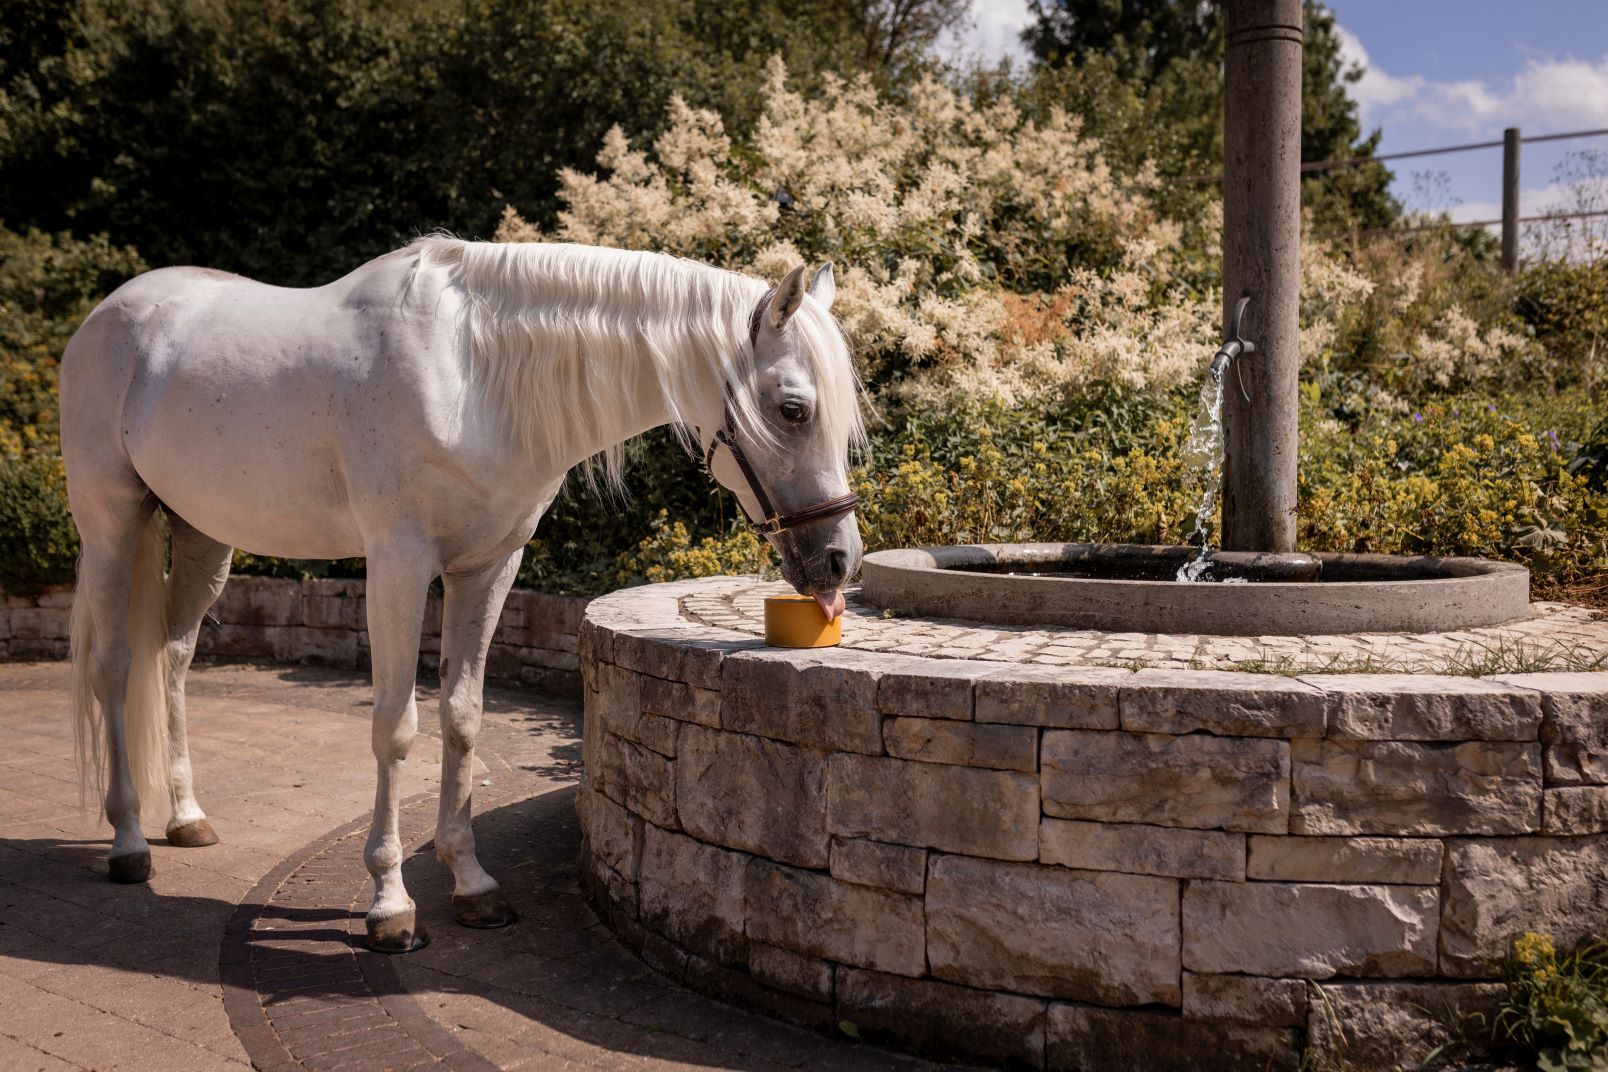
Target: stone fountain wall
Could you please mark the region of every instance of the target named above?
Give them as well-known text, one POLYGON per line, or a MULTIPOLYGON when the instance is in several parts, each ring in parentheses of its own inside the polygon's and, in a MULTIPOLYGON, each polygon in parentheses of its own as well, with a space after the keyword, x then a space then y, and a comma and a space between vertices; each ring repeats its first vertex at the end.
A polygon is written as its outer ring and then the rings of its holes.
POLYGON ((1394 1067, 1436 1046, 1446 1012, 1489 1008, 1501 993, 1492 964, 1519 930, 1549 931, 1561 945, 1608 925, 1608 674, 1549 674, 1480 679, 1409 675, 1270 676, 1235 672, 1054 667, 852 650, 785 651, 684 616, 683 603, 738 582, 707 581, 632 590, 593 601, 582 629, 586 777, 580 792, 584 877, 613 930, 655 966, 732 1000, 828 1029, 847 1020, 862 1035, 937 1054, 1048 1068, 1295 1067, 1307 1046, 1361 1069, 1394 1067))

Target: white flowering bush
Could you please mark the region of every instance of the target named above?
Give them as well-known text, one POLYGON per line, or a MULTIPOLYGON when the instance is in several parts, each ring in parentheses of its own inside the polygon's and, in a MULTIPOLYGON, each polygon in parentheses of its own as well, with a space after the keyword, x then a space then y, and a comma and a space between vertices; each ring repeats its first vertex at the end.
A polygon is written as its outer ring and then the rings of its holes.
MULTIPOLYGON (((717 113, 670 100, 667 129, 648 147, 633 145, 617 127, 603 141, 596 174, 563 171, 556 229, 546 236, 509 208, 497 235, 502 240, 560 240, 673 252, 774 279, 801 260, 831 259, 840 266, 837 311, 855 345, 867 383, 889 401, 940 404, 958 397, 1013 401, 1094 380, 1140 388, 1167 388, 1198 376, 1221 335, 1222 292, 1179 252, 1180 227, 1155 212, 1153 174, 1117 175, 1075 117, 1054 109, 1041 122, 1026 115, 1007 97, 980 104, 928 77, 897 101, 882 98, 869 80, 828 81, 814 98, 793 91, 781 60, 772 60, 764 87, 763 114, 748 145, 734 144, 717 113)), ((1303 242, 1300 347, 1304 364, 1321 367, 1362 354, 1394 363, 1394 388, 1475 383, 1487 370, 1510 366, 1531 344, 1510 330, 1447 302, 1457 283, 1437 253, 1369 252, 1344 260, 1310 236, 1303 242)), ((1219 208, 1202 229, 1221 231, 1219 208)))
MULTIPOLYGON (((1497 386, 1518 387, 1529 382, 1567 383, 1571 369, 1580 370, 1580 355, 1563 346, 1551 354, 1515 310, 1515 281, 1498 269, 1493 244, 1449 228, 1425 230, 1406 239, 1389 235, 1357 247, 1343 278, 1319 287, 1312 282, 1323 270, 1307 269, 1304 293, 1327 289, 1328 326, 1333 328, 1322 344, 1337 351, 1349 368, 1362 368, 1405 401, 1450 390, 1497 386)), ((1522 281, 1527 286, 1539 273, 1532 271, 1522 281)))
POLYGON ((1415 351, 1419 376, 1440 388, 1459 383, 1477 382, 1490 370, 1520 360, 1533 346, 1532 341, 1515 331, 1500 325, 1494 325, 1482 331, 1480 325, 1454 302, 1438 316, 1429 329, 1417 335, 1415 351))
MULTIPOLYGON (((868 380, 889 396, 929 399, 956 393, 1012 399, 1070 381, 1105 379, 1141 386, 1178 382, 1210 352, 1217 329, 1219 295, 1188 289, 1170 261, 1179 228, 1157 217, 1147 196, 1153 177, 1118 178, 1075 118, 1056 111, 1041 123, 1024 116, 1008 98, 980 106, 931 79, 920 81, 898 104, 881 98, 869 81, 829 81, 818 98, 806 98, 790 89, 781 61, 772 61, 764 90, 764 112, 749 147, 734 146, 717 114, 671 100, 668 127, 647 152, 611 130, 598 157, 599 175, 564 171, 555 239, 670 251, 774 279, 801 259, 834 259, 840 269, 836 310, 857 347, 868 380)), ((540 240, 543 236, 510 209, 497 236, 505 240, 540 240)))

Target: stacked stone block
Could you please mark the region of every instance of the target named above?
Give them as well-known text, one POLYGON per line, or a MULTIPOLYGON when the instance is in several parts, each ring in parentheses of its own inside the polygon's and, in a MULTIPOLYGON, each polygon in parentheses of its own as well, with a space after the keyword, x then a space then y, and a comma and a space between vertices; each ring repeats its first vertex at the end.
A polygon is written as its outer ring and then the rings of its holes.
MULTIPOLYGON (((232 577, 202 625, 197 652, 204 657, 308 663, 343 668, 366 669, 370 660, 363 580, 232 577)), ((531 686, 573 696, 580 691, 578 632, 587 599, 517 589, 509 594, 488 658, 486 675, 493 681, 531 686)), ((66 658, 72 591, 55 589, 35 597, 7 597, 0 609, 0 658, 66 658)), ((441 619, 440 598, 430 598, 421 636, 421 668, 432 673, 438 666, 441 619)))
POLYGON ((69 644, 69 624, 72 602, 71 590, 53 589, 32 597, 6 596, 0 606, 0 656, 13 660, 32 659, 60 659, 67 657, 69 644))
POLYGON ((1546 930, 1564 945, 1608 921, 1608 674, 1520 675, 1495 680, 1396 675, 1282 677, 1226 672, 1054 668, 849 650, 785 651, 682 617, 678 601, 724 584, 711 580, 633 590, 594 601, 582 630, 586 777, 580 792, 584 878, 613 929, 653 964, 711 992, 808 1025, 854 1024, 861 1034, 943 1056, 1053 1069, 1298 1067, 1308 1047, 1360 1069, 1411 1064, 1447 1037, 1440 1021, 1463 1010, 1488 1009, 1500 994, 1493 964, 1518 930, 1546 930))

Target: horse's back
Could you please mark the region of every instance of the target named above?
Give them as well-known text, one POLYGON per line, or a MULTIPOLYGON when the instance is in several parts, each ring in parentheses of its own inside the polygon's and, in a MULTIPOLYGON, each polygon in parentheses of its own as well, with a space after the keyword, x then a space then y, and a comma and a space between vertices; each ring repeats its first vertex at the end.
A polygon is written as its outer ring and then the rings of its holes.
POLYGON ((240 352, 253 350, 252 341, 268 344, 251 353, 252 363, 260 365, 276 356, 288 364, 316 362, 318 355, 294 344, 301 339, 343 337, 362 330, 363 312, 377 306, 398 309, 411 278, 414 257, 402 249, 370 261, 332 283, 310 288, 281 287, 222 270, 189 266, 166 267, 146 272, 122 284, 100 303, 76 333, 63 358, 63 375, 72 364, 101 364, 129 350, 129 356, 148 364, 181 351, 188 362, 206 362, 209 349, 237 363, 240 352))
POLYGON ((155 269, 130 279, 107 296, 82 323, 64 351, 61 366, 61 388, 64 429, 79 422, 80 404, 115 398, 119 403, 136 376, 147 375, 153 364, 184 345, 187 324, 214 311, 210 307, 222 297, 225 304, 244 304, 281 289, 216 269, 184 266, 155 269))
POLYGON ((412 323, 407 307, 411 260, 393 253, 323 287, 300 289, 272 286, 220 271, 192 268, 155 269, 122 285, 91 314, 67 348, 62 369, 63 451, 70 473, 128 465, 165 504, 215 539, 264 553, 316 558, 362 554, 362 542, 350 512, 349 476, 362 453, 392 446, 380 440, 396 428, 422 430, 431 363, 425 350, 441 341, 435 315, 422 312, 412 323))

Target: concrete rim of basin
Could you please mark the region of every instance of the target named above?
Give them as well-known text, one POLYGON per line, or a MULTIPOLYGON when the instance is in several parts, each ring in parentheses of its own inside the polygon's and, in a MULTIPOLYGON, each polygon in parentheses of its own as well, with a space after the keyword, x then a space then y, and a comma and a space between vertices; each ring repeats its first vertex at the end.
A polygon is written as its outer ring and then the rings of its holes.
POLYGON ((1032 625, 1117 632, 1226 635, 1313 635, 1444 632, 1502 624, 1529 615, 1529 571, 1521 565, 1485 559, 1326 553, 1310 554, 1328 575, 1366 576, 1371 579, 1231 584, 965 572, 965 567, 1023 566, 1077 559, 1093 563, 1145 559, 1183 562, 1195 549, 1117 544, 981 544, 885 550, 866 555, 862 570, 862 597, 876 607, 912 615, 1011 625, 1032 625))

